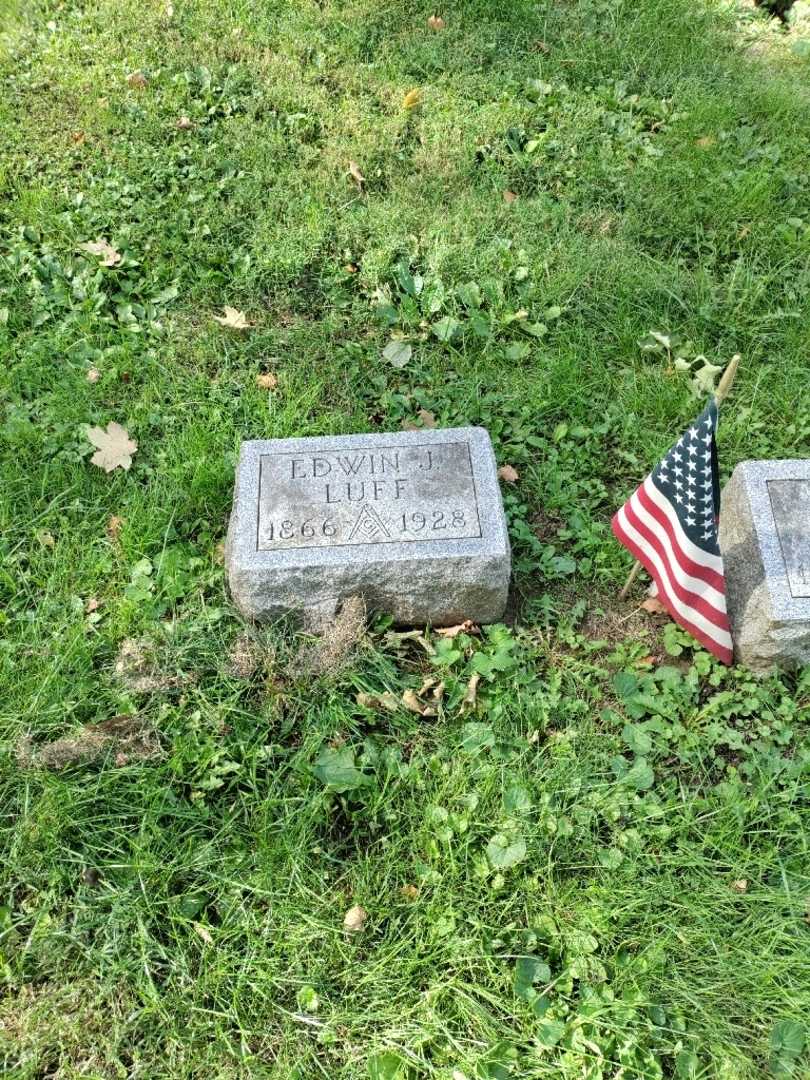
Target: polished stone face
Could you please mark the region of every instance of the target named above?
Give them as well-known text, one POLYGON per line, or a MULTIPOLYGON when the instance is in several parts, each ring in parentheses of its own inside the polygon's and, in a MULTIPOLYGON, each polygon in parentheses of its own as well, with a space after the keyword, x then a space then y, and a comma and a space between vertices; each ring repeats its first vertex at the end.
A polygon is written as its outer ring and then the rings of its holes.
POLYGON ((767 479, 766 484, 780 549, 791 595, 795 599, 810 598, 810 478, 767 479))
POLYGON ((721 499, 720 542, 724 560, 728 602, 737 659, 760 671, 776 666, 793 667, 810 662, 810 460, 798 460, 744 462, 738 465, 721 499))
POLYGON ((480 427, 393 433, 245 442, 241 452, 227 546, 228 577, 235 601, 247 616, 258 619, 298 612, 311 622, 330 616, 349 595, 363 595, 369 607, 392 615, 398 622, 446 624, 468 618, 485 623, 499 619, 505 607, 510 570, 510 553, 494 457, 488 434, 480 427))
POLYGON ((402 445, 393 439, 386 445, 362 444, 351 450, 306 453, 285 451, 265 454, 260 457, 258 545, 263 550, 409 542, 418 544, 482 536, 469 442, 465 440, 402 445))

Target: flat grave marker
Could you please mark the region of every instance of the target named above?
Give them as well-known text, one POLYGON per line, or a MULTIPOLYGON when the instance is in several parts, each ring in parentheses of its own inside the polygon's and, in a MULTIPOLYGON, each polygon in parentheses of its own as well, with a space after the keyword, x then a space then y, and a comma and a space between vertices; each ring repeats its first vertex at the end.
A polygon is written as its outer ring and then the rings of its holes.
POLYGON ((755 670, 767 670, 774 666, 793 667, 810 662, 810 459, 744 462, 737 466, 721 497, 720 544, 724 559, 728 605, 735 647, 735 657, 755 670))
POLYGON ((296 612, 312 623, 328 618, 349 595, 362 595, 370 608, 391 614, 398 623, 447 625, 468 618, 478 622, 496 622, 505 609, 510 571, 510 552, 494 458, 488 434, 483 428, 470 428, 245 442, 241 449, 226 555, 231 593, 245 616, 260 620, 296 612))

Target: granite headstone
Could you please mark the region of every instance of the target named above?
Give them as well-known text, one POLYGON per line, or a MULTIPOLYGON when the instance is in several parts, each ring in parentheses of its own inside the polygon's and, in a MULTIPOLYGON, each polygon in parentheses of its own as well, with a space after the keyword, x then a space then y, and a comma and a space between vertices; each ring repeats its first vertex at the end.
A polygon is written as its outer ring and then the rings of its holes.
POLYGON ((510 547, 489 433, 481 428, 466 428, 294 439, 248 441, 242 444, 226 548, 226 563, 231 593, 238 607, 249 619, 264 620, 294 612, 312 625, 329 618, 348 596, 361 595, 370 609, 390 614, 398 624, 452 625, 466 619, 485 623, 499 620, 505 609, 510 573, 510 547))
POLYGON ((720 544, 724 560, 728 606, 735 648, 735 659, 760 672, 776 666, 794 667, 810 662, 810 460, 745 461, 737 466, 721 497, 720 544))

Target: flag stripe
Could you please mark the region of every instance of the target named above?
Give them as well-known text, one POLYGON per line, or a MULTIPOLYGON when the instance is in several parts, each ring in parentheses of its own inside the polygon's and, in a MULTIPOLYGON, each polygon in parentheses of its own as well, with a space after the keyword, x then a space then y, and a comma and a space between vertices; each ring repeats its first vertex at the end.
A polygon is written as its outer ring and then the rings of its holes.
POLYGON ((697 563, 715 571, 721 579, 724 571, 722 557, 703 550, 692 543, 686 535, 680 522, 670 502, 656 486, 650 476, 643 483, 644 491, 667 518, 678 537, 678 543, 691 560, 697 563))
MULTIPOLYGON (((666 533, 671 542, 679 564, 685 573, 704 582, 719 596, 723 597, 722 605, 725 605, 725 580, 722 574, 718 573, 704 562, 698 562, 691 558, 685 547, 694 547, 677 524, 660 509, 659 504, 653 501, 646 486, 642 484, 634 494, 633 499, 637 499, 641 506, 656 523, 661 531, 666 533)), ((652 522, 648 521, 650 528, 654 528, 652 522)), ((707 553, 701 553, 705 559, 707 553)))
POLYGON ((667 583, 660 571, 660 558, 644 542, 624 516, 624 506, 612 518, 612 527, 615 535, 645 567, 654 579, 659 590, 659 597, 675 620, 683 626, 702 644, 726 663, 732 663, 732 641, 728 631, 721 630, 709 623, 699 614, 669 593, 667 583), (696 618, 690 617, 694 613, 696 618))
POLYGON ((659 553, 668 562, 671 576, 684 590, 700 595, 707 606, 718 612, 725 620, 726 612, 726 600, 724 590, 716 588, 710 579, 715 577, 712 571, 707 571, 688 560, 679 547, 677 540, 669 528, 647 512, 644 505, 643 494, 639 489, 624 506, 632 513, 633 524, 650 542, 657 541, 659 553))
POLYGON ((701 583, 696 581, 697 589, 691 589, 683 586, 674 575, 674 567, 660 541, 660 534, 651 533, 633 514, 632 500, 623 507, 621 512, 624 516, 622 523, 623 527, 630 526, 633 530, 633 538, 636 545, 645 548, 649 560, 654 561, 657 571, 657 575, 664 579, 670 595, 683 605, 684 611, 690 610, 720 631, 726 631, 728 625, 725 610, 721 611, 711 605, 704 597, 701 583))

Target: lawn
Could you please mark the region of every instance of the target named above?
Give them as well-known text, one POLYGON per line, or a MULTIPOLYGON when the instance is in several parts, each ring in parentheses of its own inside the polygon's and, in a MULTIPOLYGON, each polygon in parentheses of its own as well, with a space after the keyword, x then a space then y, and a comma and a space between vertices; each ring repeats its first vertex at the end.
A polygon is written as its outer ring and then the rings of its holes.
POLYGON ((703 404, 683 366, 743 360, 718 433, 723 477, 744 458, 809 456, 810 438, 810 5, 798 3, 787 31, 746 3, 692 0, 452 1, 441 7, 370 0, 0 2, 0 552, 0 1062, 13 1080, 90 1077, 411 1080, 807 1077, 810 1003, 810 670, 762 678, 717 663, 678 628, 641 611, 642 581, 626 603, 617 598, 631 559, 610 536, 609 517, 703 404), (240 440, 477 423, 489 428, 499 463, 515 470, 502 486, 513 546, 514 588, 506 623, 479 632, 402 634, 374 614, 364 635, 344 622, 322 643, 285 626, 246 627, 226 597, 222 549, 240 440), (97 468, 87 430, 116 421, 138 445, 129 471, 97 468), (244 314, 243 330, 217 323, 227 305, 244 314))

